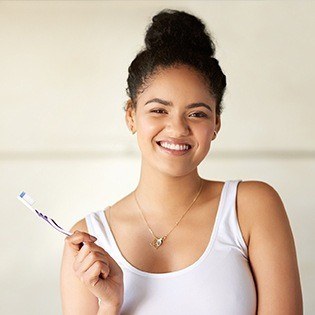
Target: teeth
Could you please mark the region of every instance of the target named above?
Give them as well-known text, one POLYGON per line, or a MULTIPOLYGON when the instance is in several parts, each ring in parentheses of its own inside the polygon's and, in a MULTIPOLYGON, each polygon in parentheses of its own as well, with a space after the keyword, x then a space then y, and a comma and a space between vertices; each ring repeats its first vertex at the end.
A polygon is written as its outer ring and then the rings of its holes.
POLYGON ((178 145, 178 144, 176 145, 165 142, 160 142, 160 145, 163 147, 173 150, 188 150, 189 148, 189 146, 187 145, 178 145))

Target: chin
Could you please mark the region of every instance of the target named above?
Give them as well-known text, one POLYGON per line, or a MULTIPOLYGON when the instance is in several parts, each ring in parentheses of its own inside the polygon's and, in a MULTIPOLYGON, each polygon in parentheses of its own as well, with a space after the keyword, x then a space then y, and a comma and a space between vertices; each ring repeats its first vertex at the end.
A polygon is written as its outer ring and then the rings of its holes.
POLYGON ((173 164, 165 165, 162 163, 161 163, 157 166, 155 166, 159 172, 164 174, 170 177, 178 177, 178 178, 189 175, 191 173, 198 167, 196 166, 190 166, 189 168, 185 167, 181 167, 180 165, 173 164))

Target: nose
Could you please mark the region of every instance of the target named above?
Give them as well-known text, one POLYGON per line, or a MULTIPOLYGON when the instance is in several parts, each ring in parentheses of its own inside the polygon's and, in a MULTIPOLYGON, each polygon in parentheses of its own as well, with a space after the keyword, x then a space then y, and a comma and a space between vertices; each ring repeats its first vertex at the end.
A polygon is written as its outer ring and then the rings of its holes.
POLYGON ((167 130, 169 135, 175 138, 179 138, 183 136, 187 136, 190 132, 190 129, 188 124, 185 118, 178 115, 174 115, 173 117, 169 117, 168 121, 167 122, 166 130, 167 130))

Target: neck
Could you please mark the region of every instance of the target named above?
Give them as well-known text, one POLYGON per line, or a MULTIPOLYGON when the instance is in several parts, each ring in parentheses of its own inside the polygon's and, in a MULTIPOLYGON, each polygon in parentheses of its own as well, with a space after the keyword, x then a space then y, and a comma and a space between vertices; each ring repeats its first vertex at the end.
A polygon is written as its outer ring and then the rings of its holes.
MULTIPOLYGON (((148 172, 142 164, 140 180, 135 192, 138 201, 142 211, 145 216, 149 216, 150 220, 159 220, 160 222, 164 220, 176 220, 187 210, 195 198, 199 191, 202 180, 197 171, 190 173, 186 175, 177 177, 157 171, 152 171, 148 172)), ((193 208, 200 198, 202 192, 200 192, 199 196, 192 206, 193 208)))

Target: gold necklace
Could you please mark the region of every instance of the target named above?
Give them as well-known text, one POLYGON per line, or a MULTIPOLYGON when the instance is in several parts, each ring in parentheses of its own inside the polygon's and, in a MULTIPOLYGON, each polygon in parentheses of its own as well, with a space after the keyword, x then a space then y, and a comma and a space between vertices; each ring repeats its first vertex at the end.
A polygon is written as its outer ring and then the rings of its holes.
POLYGON ((197 194, 192 202, 188 208, 182 216, 179 221, 177 221, 175 225, 167 234, 160 238, 156 236, 150 227, 148 223, 143 214, 143 212, 140 206, 136 196, 136 192, 134 190, 134 196, 139 209, 140 209, 141 214, 147 225, 149 230, 153 236, 154 238, 150 245, 157 249, 161 246, 167 237, 179 223, 185 215, 195 202, 200 194, 203 186, 203 179, 201 179, 201 182, 199 190, 197 194))

